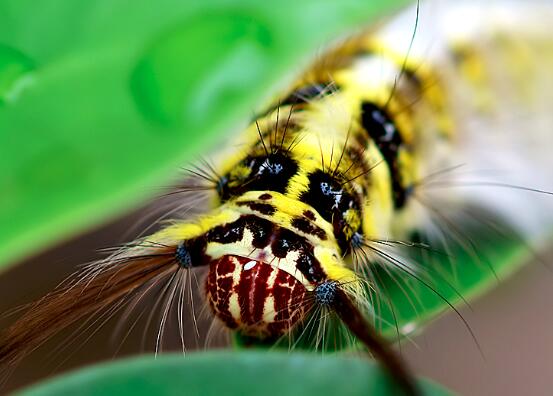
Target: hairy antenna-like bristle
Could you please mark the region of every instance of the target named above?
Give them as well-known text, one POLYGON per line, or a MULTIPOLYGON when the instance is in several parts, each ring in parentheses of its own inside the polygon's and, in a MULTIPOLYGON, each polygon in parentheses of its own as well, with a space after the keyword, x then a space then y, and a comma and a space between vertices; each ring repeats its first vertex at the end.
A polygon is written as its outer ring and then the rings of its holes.
POLYGON ((162 248, 145 255, 122 257, 95 264, 93 271, 84 270, 73 275, 70 279, 55 290, 29 306, 25 313, 13 324, 0 334, 0 372, 7 374, 18 362, 60 331, 83 318, 89 318, 123 300, 144 285, 165 273, 169 273, 174 270, 174 251, 169 248, 162 248))

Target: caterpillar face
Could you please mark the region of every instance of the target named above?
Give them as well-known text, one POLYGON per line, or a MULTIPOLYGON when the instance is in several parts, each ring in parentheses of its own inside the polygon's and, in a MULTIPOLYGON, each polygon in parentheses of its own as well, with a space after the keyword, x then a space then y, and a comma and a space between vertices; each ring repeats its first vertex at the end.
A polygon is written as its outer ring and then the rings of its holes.
POLYGON ((309 312, 316 298, 315 290, 330 279, 329 274, 337 271, 347 278, 351 275, 341 262, 337 243, 333 233, 333 227, 319 215, 315 209, 301 202, 272 191, 268 192, 250 192, 224 205, 228 217, 234 220, 213 228, 198 238, 204 248, 202 253, 209 261, 209 271, 206 281, 206 295, 213 312, 227 327, 238 330, 243 334, 262 338, 279 336, 289 331, 297 322, 301 322, 309 312))

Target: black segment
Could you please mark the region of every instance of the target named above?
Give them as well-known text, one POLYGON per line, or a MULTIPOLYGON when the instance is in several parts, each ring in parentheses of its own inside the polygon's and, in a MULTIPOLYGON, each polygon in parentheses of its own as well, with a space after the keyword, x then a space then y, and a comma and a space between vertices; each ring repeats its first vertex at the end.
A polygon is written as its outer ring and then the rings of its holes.
POLYGON ((308 219, 314 221, 316 220, 316 216, 315 215, 312 211, 308 210, 305 210, 303 213, 304 216, 308 219))
POLYGON ((296 268, 302 273, 309 282, 314 283, 318 283, 325 279, 325 275, 322 270, 320 264, 311 251, 309 252, 304 252, 299 256, 296 264, 296 268))
POLYGON ((252 244, 255 248, 262 249, 269 245, 273 230, 275 226, 271 221, 256 217, 257 216, 253 216, 247 220, 247 229, 251 232, 253 236, 253 240, 252 244))
POLYGON ((243 239, 243 235, 245 224, 245 220, 243 219, 247 216, 241 216, 237 221, 219 226, 215 227, 206 233, 206 237, 209 242, 216 242, 226 244, 237 242, 243 239))
POLYGON ((273 254, 279 258, 284 258, 292 251, 305 251, 309 249, 310 245, 308 241, 304 238, 293 232, 287 229, 281 228, 278 234, 273 242, 271 246, 273 254))
POLYGON ((406 190, 401 182, 398 160, 398 151, 403 142, 400 132, 387 112, 373 103, 365 101, 362 105, 361 121, 364 128, 376 144, 385 160, 389 168, 392 181, 393 194, 395 207, 400 208, 404 206, 407 196, 406 190))
POLYGON ((241 195, 246 192, 258 190, 263 191, 274 191, 284 193, 290 179, 298 172, 298 164, 284 152, 273 153, 273 154, 258 156, 249 156, 242 160, 241 165, 249 169, 248 174, 241 179, 231 177, 231 173, 223 176, 220 180, 218 191, 222 200, 225 201, 233 197, 241 195))
POLYGON ((290 230, 281 227, 276 233, 273 241, 271 247, 273 255, 278 258, 284 258, 291 252, 295 251, 299 252, 298 258, 296 263, 296 267, 305 277, 310 283, 317 283, 324 279, 325 275, 317 259, 315 258, 313 245, 309 243, 306 239, 290 230))
POLYGON ((345 235, 345 229, 350 226, 345 220, 346 212, 351 209, 358 211, 360 214, 360 206, 356 199, 332 176, 320 170, 309 175, 309 187, 307 191, 301 195, 300 200, 305 203, 313 207, 324 219, 332 224, 334 233, 339 245, 344 252, 348 245, 345 235))
POLYGON ((318 226, 311 221, 302 217, 298 217, 293 219, 291 223, 292 227, 309 235, 313 235, 317 237, 322 240, 326 240, 327 238, 326 234, 323 229, 318 226))
POLYGON ((206 233, 205 236, 206 240, 210 242, 217 242, 225 244, 237 242, 243 239, 245 229, 249 230, 253 236, 253 246, 257 248, 265 248, 269 243, 274 226, 271 221, 252 215, 244 215, 234 222, 215 227, 206 233))
POLYGON ((250 208, 252 210, 260 213, 265 215, 269 215, 269 216, 275 213, 276 211, 275 207, 273 205, 266 203, 260 203, 252 201, 241 201, 243 202, 238 202, 237 205, 242 206, 246 206, 250 208))
POLYGON ((186 242, 186 249, 180 252, 185 255, 190 252, 192 266, 197 266, 196 262, 201 263, 209 262, 209 258, 205 258, 206 242, 233 243, 243 239, 245 229, 253 235, 252 247, 262 249, 270 245, 273 255, 281 259, 286 257, 291 252, 299 252, 296 267, 310 283, 318 283, 324 279, 325 275, 320 264, 314 255, 314 247, 306 238, 288 229, 276 226, 271 221, 252 215, 243 215, 237 221, 216 227, 209 231, 202 237, 186 242))

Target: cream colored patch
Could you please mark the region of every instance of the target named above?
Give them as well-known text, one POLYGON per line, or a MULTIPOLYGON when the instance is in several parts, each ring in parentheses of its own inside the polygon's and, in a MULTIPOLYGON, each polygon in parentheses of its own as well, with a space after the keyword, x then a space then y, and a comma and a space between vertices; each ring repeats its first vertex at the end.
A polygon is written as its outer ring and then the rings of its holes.
POLYGON ((230 313, 237 323, 242 323, 241 317, 240 308, 238 300, 238 294, 236 293, 231 293, 229 301, 229 311, 230 313))

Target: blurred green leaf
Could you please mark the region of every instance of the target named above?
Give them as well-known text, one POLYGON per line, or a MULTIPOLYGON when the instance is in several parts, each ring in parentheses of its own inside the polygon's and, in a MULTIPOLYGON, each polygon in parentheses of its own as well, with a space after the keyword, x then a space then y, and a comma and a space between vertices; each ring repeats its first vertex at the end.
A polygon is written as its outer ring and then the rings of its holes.
MULTIPOLYGON (((99 365, 58 378, 19 393, 20 396, 77 395, 83 396, 104 395, 130 395, 134 396, 147 395, 186 395, 190 396, 231 395, 251 396, 268 395, 303 396, 307 395, 374 396, 397 395, 398 391, 393 382, 376 364, 365 360, 327 356, 323 358, 317 355, 249 352, 234 353, 222 352, 209 352, 201 354, 194 354, 185 358, 181 356, 164 356, 156 360, 151 357, 125 360, 112 364, 99 365)), ((451 394, 437 386, 426 381, 420 383, 425 395, 446 395, 451 394)))
POLYGON ((78 231, 135 207, 175 179, 177 169, 207 147, 216 144, 223 133, 232 133, 274 89, 285 73, 297 67, 299 59, 307 60, 315 50, 337 36, 404 2, 400 0, 326 0, 281 0, 277 2, 214 0, 199 2, 172 0, 149 1, 103 0, 78 1, 5 0, 0 3, 0 161, 0 262, 3 266, 78 231))

